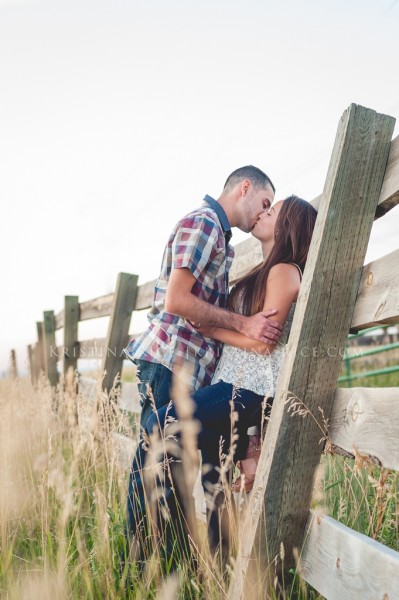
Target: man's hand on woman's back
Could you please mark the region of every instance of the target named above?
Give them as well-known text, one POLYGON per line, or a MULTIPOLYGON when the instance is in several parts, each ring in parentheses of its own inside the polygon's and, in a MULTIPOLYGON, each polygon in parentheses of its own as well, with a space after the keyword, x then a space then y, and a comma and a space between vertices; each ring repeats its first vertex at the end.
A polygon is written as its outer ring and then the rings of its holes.
POLYGON ((240 332, 252 339, 258 340, 268 344, 275 345, 279 340, 282 334, 283 327, 280 322, 273 318, 278 312, 277 308, 269 311, 264 311, 248 317, 243 317, 242 327, 240 328, 240 332))

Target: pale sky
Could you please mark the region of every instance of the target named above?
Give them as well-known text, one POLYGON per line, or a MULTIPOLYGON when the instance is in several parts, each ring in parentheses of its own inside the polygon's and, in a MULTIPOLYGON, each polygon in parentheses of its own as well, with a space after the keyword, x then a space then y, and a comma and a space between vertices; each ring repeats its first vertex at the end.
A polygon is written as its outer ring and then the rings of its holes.
MULTIPOLYGON (((245 164, 256 164, 273 179, 280 199, 293 192, 310 200, 322 191, 338 122, 342 113, 352 101, 399 118, 398 51, 399 2, 391 0, 309 0, 295 1, 243 0, 0 0, 0 193, 2 212, 0 227, 1 260, 0 375, 7 367, 10 349, 15 347, 22 372, 27 343, 36 342, 36 321, 41 320, 43 310, 62 310, 64 294, 78 295, 82 301, 114 291, 118 271, 139 273, 141 284, 156 277, 169 231, 179 218, 200 204, 205 193, 218 197, 228 173, 245 164)), ((396 249, 399 223, 399 207, 375 224, 366 262, 396 249)), ((80 339, 105 336, 107 318, 80 326, 80 339)), ((236 231, 233 243, 247 236, 236 231)))

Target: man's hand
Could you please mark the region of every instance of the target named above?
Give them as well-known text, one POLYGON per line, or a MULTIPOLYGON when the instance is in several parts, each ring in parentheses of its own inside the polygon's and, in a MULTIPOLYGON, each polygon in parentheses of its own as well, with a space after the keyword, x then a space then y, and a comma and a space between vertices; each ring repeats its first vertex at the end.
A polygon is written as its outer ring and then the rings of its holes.
POLYGON ((270 318, 275 315, 278 311, 274 309, 267 311, 261 312, 249 317, 246 317, 243 321, 242 327, 240 329, 241 333, 252 339, 258 340, 271 345, 275 345, 279 340, 282 334, 283 326, 277 321, 270 318))

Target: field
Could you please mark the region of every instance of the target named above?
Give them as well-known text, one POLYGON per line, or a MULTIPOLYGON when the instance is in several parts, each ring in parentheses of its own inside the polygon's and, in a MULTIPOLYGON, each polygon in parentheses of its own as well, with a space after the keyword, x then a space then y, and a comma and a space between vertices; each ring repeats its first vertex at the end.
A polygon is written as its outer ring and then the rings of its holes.
MULTIPOLYGON (((0 456, 2 468, 0 472, 0 597, 9 599, 124 598, 200 598, 217 599, 225 597, 228 586, 228 569, 223 574, 217 561, 213 563, 204 543, 204 525, 200 526, 201 542, 197 548, 198 569, 194 569, 182 560, 177 560, 178 568, 172 572, 169 564, 161 559, 162 547, 147 557, 145 572, 141 572, 133 565, 131 572, 122 568, 120 558, 124 550, 124 522, 127 474, 121 463, 120 433, 134 438, 135 424, 128 415, 119 412, 115 405, 99 401, 96 406, 77 393, 72 380, 55 397, 44 379, 35 391, 27 379, 0 380, 0 456)), ((347 525, 399 551, 399 474, 370 465, 364 457, 358 456, 355 461, 335 456, 323 456, 313 503, 347 525)), ((318 594, 305 585, 298 576, 280 592, 286 598, 321 598, 318 594)), ((367 379, 366 385, 398 385, 399 374, 377 377, 375 383, 367 379)))

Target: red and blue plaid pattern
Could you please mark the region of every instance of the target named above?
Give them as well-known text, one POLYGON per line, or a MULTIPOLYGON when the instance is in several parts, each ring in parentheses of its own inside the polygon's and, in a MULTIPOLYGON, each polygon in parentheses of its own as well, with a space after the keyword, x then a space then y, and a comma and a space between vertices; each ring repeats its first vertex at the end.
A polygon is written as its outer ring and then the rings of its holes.
POLYGON ((138 339, 133 339, 125 350, 126 356, 131 359, 138 359, 161 363, 172 370, 177 357, 194 363, 193 386, 195 390, 210 383, 220 351, 220 342, 204 337, 183 318, 165 311, 165 299, 168 282, 172 269, 181 268, 189 268, 197 280, 191 292, 202 300, 219 307, 226 308, 228 297, 228 274, 234 255, 234 248, 226 242, 225 235, 215 210, 209 206, 204 206, 190 213, 177 224, 171 234, 164 252, 160 275, 155 285, 153 304, 148 316, 149 326, 138 339))

